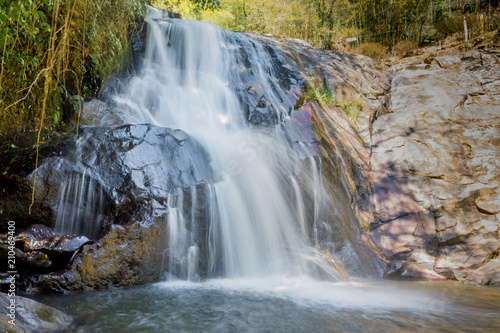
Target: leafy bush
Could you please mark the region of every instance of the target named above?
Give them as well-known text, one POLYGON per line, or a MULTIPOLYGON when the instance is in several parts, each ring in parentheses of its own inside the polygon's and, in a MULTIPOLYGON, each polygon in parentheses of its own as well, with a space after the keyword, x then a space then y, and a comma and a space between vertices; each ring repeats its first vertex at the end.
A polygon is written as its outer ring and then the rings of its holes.
POLYGON ((359 114, 362 110, 362 102, 363 101, 359 100, 354 103, 353 103, 349 101, 345 101, 340 105, 342 109, 346 114, 349 117, 357 120, 359 118, 359 114))
POLYGON ((306 101, 315 100, 323 106, 328 105, 332 106, 337 104, 336 96, 335 96, 326 85, 320 88, 312 89, 308 89, 306 96, 306 101))
MULTIPOLYGON (((463 14, 459 13, 454 13, 450 16, 446 15, 439 20, 435 23, 436 32, 443 37, 451 35, 458 32, 464 32, 463 14)), ((466 15, 466 19, 468 31, 472 34, 480 34, 480 21, 476 15, 466 15)))

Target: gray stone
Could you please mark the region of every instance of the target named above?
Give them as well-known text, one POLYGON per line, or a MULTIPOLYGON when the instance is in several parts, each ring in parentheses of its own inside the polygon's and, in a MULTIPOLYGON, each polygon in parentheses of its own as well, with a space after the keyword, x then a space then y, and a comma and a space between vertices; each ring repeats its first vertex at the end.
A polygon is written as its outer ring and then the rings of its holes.
POLYGON ((18 296, 14 297, 15 303, 15 326, 8 322, 12 320, 9 316, 10 310, 6 307, 10 304, 11 298, 6 294, 0 292, 0 304, 3 304, 0 308, 0 330, 3 332, 22 333, 41 332, 59 332, 69 328, 73 320, 71 317, 56 309, 42 304, 30 299, 18 296))
POLYGON ((498 283, 498 275, 493 270, 497 267, 488 260, 493 257, 500 247, 498 236, 500 224, 495 216, 500 210, 499 192, 500 168, 500 130, 499 121, 500 98, 494 85, 500 81, 500 68, 498 59, 480 51, 473 51, 452 56, 435 57, 439 67, 430 62, 428 68, 416 65, 414 59, 407 59, 392 68, 390 112, 377 118, 372 125, 372 197, 376 220, 371 223, 380 226, 372 231, 372 237, 379 248, 389 256, 410 258, 423 249, 436 260, 433 268, 432 260, 414 263, 451 279, 484 283, 498 283), (418 222, 427 221, 428 230, 436 229, 435 237, 430 233, 419 235, 409 233, 418 222))
POLYGON ((94 99, 84 103, 82 107, 83 109, 80 119, 79 123, 82 125, 93 126, 116 126, 124 124, 123 120, 110 108, 103 102, 99 100, 94 99))

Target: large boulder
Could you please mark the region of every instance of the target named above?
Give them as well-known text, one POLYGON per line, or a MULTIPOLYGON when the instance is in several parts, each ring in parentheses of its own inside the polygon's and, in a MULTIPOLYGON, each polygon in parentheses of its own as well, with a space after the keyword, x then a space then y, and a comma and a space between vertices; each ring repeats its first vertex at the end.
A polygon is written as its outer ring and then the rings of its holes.
POLYGON ((42 304, 30 299, 18 296, 11 298, 6 294, 0 292, 0 302, 2 305, 0 308, 0 330, 3 332, 13 333, 52 332, 61 332, 62 330, 69 329, 73 321, 73 318, 54 308, 42 304), (15 303, 15 312, 12 314, 9 308, 12 299, 15 303), (12 324, 12 315, 15 315, 13 325, 12 324))
POLYGON ((127 226, 113 225, 107 235, 94 244, 85 245, 72 262, 70 267, 50 274, 41 274, 33 275, 24 280, 23 289, 30 293, 60 293, 134 285, 155 282, 162 278, 167 264, 165 252, 166 238, 167 213, 137 222, 132 222, 127 226))
MULTIPOLYGON (((19 235, 17 244, 21 257, 41 253, 40 260, 45 256, 44 269, 34 269, 32 264, 22 287, 26 292, 63 292, 147 283, 157 281, 163 276, 167 262, 166 250, 168 246, 166 239, 167 212, 172 206, 178 196, 191 197, 191 191, 199 200, 199 209, 204 208, 206 186, 217 179, 210 166, 210 159, 202 146, 182 131, 148 125, 125 125, 116 127, 81 127, 75 151, 64 156, 56 156, 45 160, 38 170, 36 196, 44 206, 53 210, 56 231, 64 232, 64 225, 60 225, 57 216, 62 214, 65 221, 70 221, 77 235, 55 235, 38 229, 25 231, 19 235), (81 199, 76 195, 83 187, 85 193, 81 199)), ((193 217, 203 225, 206 218, 206 211, 193 210, 188 207, 178 207, 185 210, 184 215, 197 214, 193 217)), ((198 243, 203 244, 205 234, 200 233, 198 243)))
POLYGON ((182 188, 204 184, 213 183, 216 178, 210 166, 210 160, 204 148, 195 140, 182 131, 148 125, 124 125, 116 127, 81 127, 78 142, 73 152, 65 156, 57 156, 47 159, 37 170, 35 201, 43 206, 43 210, 51 210, 60 232, 68 232, 56 222, 59 214, 72 223, 74 228, 71 232, 83 234, 93 240, 105 233, 110 224, 126 224, 147 205, 152 197, 165 206, 169 194, 182 188), (83 196, 79 204, 73 202, 77 194, 83 196))

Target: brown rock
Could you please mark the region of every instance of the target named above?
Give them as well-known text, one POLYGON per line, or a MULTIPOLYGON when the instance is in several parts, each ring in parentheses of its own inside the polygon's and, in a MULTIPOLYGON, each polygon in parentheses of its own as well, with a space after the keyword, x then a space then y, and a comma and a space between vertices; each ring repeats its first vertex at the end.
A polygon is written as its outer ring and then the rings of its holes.
POLYGON ((52 293, 63 293, 82 290, 101 289, 113 287, 133 285, 155 282, 161 279, 166 266, 164 259, 166 226, 167 220, 166 214, 141 223, 137 222, 125 227, 117 225, 113 225, 110 231, 105 237, 94 244, 85 246, 73 261, 72 265, 66 270, 50 274, 34 275, 26 280, 24 288, 31 293, 45 292, 52 293))
POLYGON ((479 211, 483 213, 488 214, 494 215, 500 213, 500 196, 498 193, 494 193, 485 196, 479 197, 475 200, 475 203, 479 211))

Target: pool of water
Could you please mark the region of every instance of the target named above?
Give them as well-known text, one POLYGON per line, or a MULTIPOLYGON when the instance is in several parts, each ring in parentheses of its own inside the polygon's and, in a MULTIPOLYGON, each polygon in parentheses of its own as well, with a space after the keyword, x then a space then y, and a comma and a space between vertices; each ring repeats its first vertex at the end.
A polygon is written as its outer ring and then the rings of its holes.
POLYGON ((213 280, 202 283, 193 283, 181 281, 160 283, 138 287, 56 296, 36 296, 38 300, 76 317, 76 323, 71 332, 302 332, 500 332, 500 288, 457 285, 445 283, 411 282, 366 282, 354 281, 337 283, 319 282, 306 279, 285 279, 277 278, 269 280, 213 280))

